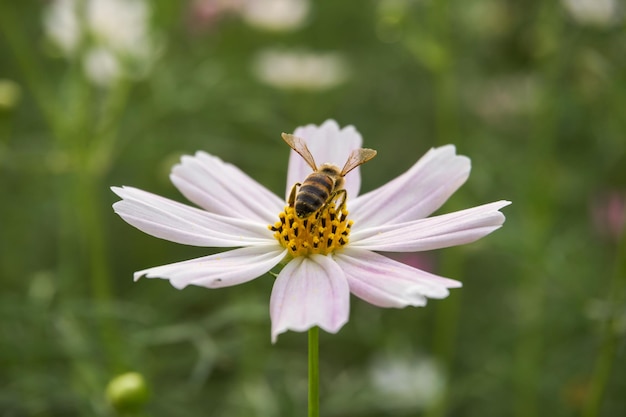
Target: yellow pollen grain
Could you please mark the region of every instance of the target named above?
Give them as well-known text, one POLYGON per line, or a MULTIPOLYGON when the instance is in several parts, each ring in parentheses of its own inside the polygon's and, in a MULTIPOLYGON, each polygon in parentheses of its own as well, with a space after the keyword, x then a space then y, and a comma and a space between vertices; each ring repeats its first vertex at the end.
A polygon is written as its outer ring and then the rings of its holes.
POLYGON ((286 206, 283 212, 279 213, 279 221, 267 227, 274 232, 274 236, 281 245, 287 249, 292 257, 314 254, 321 254, 326 255, 340 249, 347 244, 353 221, 347 219, 348 211, 344 208, 338 212, 333 202, 326 208, 305 220, 298 219, 295 214, 294 207, 286 206))

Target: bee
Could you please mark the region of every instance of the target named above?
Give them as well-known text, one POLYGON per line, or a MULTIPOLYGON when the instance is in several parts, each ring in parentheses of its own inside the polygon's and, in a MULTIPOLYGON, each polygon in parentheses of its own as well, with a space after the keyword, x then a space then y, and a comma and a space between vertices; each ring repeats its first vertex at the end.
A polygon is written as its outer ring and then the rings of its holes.
POLYGON ((327 206, 341 197, 340 210, 345 206, 347 191, 343 189, 344 181, 344 176, 357 167, 370 160, 376 156, 377 152, 372 149, 361 148, 352 151, 342 169, 330 163, 325 163, 318 168, 303 139, 290 134, 283 133, 282 137, 285 142, 304 159, 314 172, 308 175, 302 183, 296 183, 292 189, 289 199, 289 204, 292 208, 295 202, 295 212, 297 217, 302 220, 309 218, 313 214, 323 211, 327 206))

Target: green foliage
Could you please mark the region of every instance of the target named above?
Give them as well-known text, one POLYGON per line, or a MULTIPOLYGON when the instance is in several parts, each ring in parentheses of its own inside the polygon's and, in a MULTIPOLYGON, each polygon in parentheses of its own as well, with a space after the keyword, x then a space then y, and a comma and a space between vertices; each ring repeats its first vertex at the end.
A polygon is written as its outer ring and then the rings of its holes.
MULTIPOLYGON (((350 322, 336 335, 320 334, 321 415, 338 417, 375 416, 612 416, 624 413, 626 376, 621 370, 626 323, 625 240, 611 214, 626 197, 626 35, 622 17, 604 26, 574 19, 560 2, 485 0, 470 1, 425 0, 313 2, 307 24, 292 33, 266 32, 245 24, 234 12, 204 23, 192 20, 192 1, 153 1, 152 25, 160 43, 160 55, 143 79, 123 79, 106 88, 90 85, 78 60, 61 58, 44 36, 40 19, 46 2, 3 2, 0 6, 0 189, 0 416, 120 416, 106 399, 106 386, 116 375, 133 371, 143 377, 152 392, 143 410, 124 415, 184 416, 304 416, 306 405, 306 334, 289 332, 271 346, 268 304, 273 279, 270 275, 235 288, 176 290, 160 279, 132 282, 132 271, 204 255, 212 249, 187 247, 152 238, 125 224, 110 208, 115 199, 108 186, 131 185, 183 202, 168 178, 169 170, 181 155, 204 150, 234 164, 278 194, 283 194, 288 150, 279 135, 300 125, 336 119, 340 125, 354 124, 379 157, 362 169, 364 191, 379 186, 409 168, 429 147, 452 143, 474 163, 471 178, 443 209, 450 211, 501 199, 512 200, 503 229, 475 244, 422 255, 426 269, 464 282, 447 300, 434 300, 424 309, 382 310, 353 298, 350 322), (255 56, 268 47, 337 52, 348 62, 349 76, 340 86, 324 90, 279 89, 260 83, 254 75, 255 56), (446 388, 435 397, 419 401, 382 388, 375 382, 381 367, 394 363, 434 363, 446 388)), ((410 366, 418 379, 421 367, 410 366)))

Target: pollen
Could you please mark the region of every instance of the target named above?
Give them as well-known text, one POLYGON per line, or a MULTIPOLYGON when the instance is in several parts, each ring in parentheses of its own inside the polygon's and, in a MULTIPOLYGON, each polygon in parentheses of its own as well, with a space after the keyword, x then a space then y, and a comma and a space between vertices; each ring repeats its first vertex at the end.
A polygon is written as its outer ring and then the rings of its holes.
POLYGON ((293 206, 287 205, 279 215, 279 221, 267 227, 274 232, 274 236, 281 245, 287 249, 292 257, 305 256, 312 254, 319 254, 326 255, 340 249, 349 242, 349 236, 353 221, 347 219, 348 211, 341 203, 339 211, 333 202, 303 221, 297 217, 293 206))

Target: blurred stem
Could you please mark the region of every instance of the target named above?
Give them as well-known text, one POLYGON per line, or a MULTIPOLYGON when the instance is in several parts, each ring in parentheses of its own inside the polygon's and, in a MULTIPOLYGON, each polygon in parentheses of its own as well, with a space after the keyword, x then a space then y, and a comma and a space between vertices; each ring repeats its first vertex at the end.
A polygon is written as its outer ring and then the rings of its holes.
POLYGON ((456 55, 454 42, 452 42, 450 29, 451 25, 451 0, 438 0, 433 3, 434 12, 432 25, 442 56, 440 65, 435 66, 434 74, 436 86, 435 90, 436 110, 435 115, 436 119, 437 141, 437 145, 444 145, 450 143, 455 143, 459 140, 458 129, 458 119, 456 107, 457 99, 457 87, 455 74, 453 70, 455 66, 453 60, 456 55))
POLYGON ((118 146, 117 123, 126 107, 129 90, 129 84, 124 80, 120 80, 112 89, 108 91, 103 106, 101 114, 97 121, 95 128, 95 138, 93 144, 88 148, 89 164, 88 169, 93 172, 95 176, 101 176, 108 172, 117 152, 119 151, 118 146))
POLYGON ((624 290, 626 286, 626 236, 623 232, 617 250, 615 264, 607 301, 609 313, 603 326, 602 340, 599 352, 595 362, 594 369, 590 384, 588 397, 582 415, 586 417, 596 417, 600 415, 605 392, 614 367, 618 344, 622 335, 619 328, 620 315, 623 314, 620 310, 624 300, 624 290))
POLYGON ((96 300, 105 301, 110 301, 111 297, 111 292, 108 279, 110 275, 108 265, 105 259, 104 231, 102 227, 102 222, 101 205, 98 197, 99 181, 91 175, 85 173, 78 176, 77 191, 77 202, 80 208, 79 209, 89 252, 90 275, 93 283, 93 295, 96 300))
MULTIPOLYGON (((75 156, 77 169, 76 176, 76 203, 82 226, 83 236, 77 237, 83 239, 88 252, 88 272, 91 279, 91 293, 95 301, 106 308, 111 307, 112 299, 110 263, 107 254, 107 239, 104 224, 103 202, 100 193, 105 187, 101 181, 111 164, 116 147, 116 122, 125 108, 128 90, 127 84, 122 82, 107 90, 103 105, 97 114, 92 129, 74 130, 74 136, 71 141, 77 150, 75 156)), ((101 336, 108 355, 109 364, 117 371, 121 371, 123 366, 118 354, 120 336, 114 319, 101 315, 100 325, 101 336)))
POLYGON ((319 417, 319 327, 312 327, 308 332, 308 365, 309 379, 308 386, 309 384, 308 393, 308 417, 319 417))

